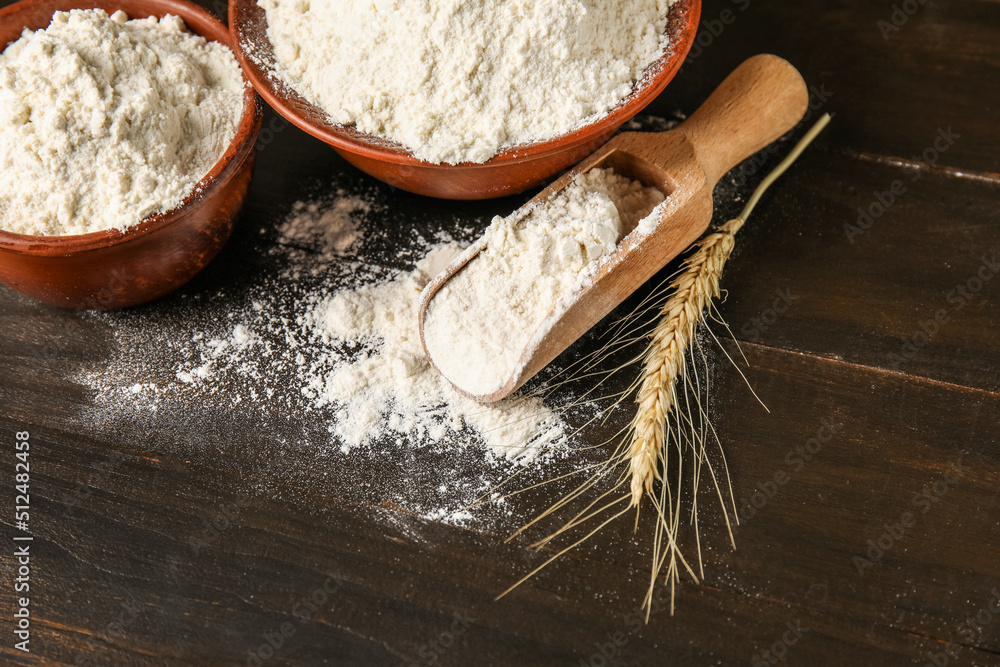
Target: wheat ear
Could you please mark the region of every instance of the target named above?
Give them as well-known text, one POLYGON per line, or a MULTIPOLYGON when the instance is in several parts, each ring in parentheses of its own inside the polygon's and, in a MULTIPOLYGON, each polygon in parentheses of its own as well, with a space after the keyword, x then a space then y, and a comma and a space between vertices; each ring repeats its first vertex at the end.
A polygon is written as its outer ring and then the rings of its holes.
MULTIPOLYGON (((652 610, 654 586, 664 568, 671 587, 671 610, 673 614, 674 588, 684 570, 697 582, 698 576, 683 555, 678 542, 681 519, 681 486, 685 448, 693 455, 691 520, 698 539, 697 518, 698 481, 704 464, 708 470, 717 494, 725 509, 722 487, 707 456, 706 443, 710 437, 718 441, 699 396, 708 394, 708 383, 702 384, 697 369, 689 372, 687 352, 695 342, 691 357, 699 357, 707 376, 707 359, 695 337, 697 326, 713 308, 713 300, 720 296, 720 277, 735 244, 735 236, 766 189, 788 168, 829 121, 828 114, 817 123, 754 192, 740 216, 700 241, 668 288, 659 288, 632 313, 612 328, 612 341, 593 353, 583 365, 582 377, 591 377, 594 366, 610 354, 644 339, 633 327, 650 310, 658 309, 661 315, 644 351, 613 371, 611 375, 642 361, 643 373, 622 392, 614 394, 616 407, 636 391, 637 412, 631 423, 602 444, 619 443, 605 461, 585 466, 576 472, 585 475, 587 479, 519 530, 515 535, 577 501, 586 502, 586 494, 612 476, 615 481, 560 528, 532 545, 539 549, 550 545, 556 538, 587 526, 587 534, 563 547, 497 597, 501 598, 637 505, 644 494, 649 498, 656 514, 651 577, 643 605, 648 617, 652 610), (666 481, 668 436, 675 447, 676 479, 666 481), (656 305, 671 290, 675 291, 661 306, 656 305), (659 494, 653 492, 653 482, 660 479, 659 494)), ((701 569, 700 540, 697 565, 701 569)), ((568 478, 567 474, 550 481, 568 478)))
POLYGON ((645 353, 642 379, 636 399, 638 409, 631 426, 632 440, 630 449, 631 505, 637 508, 644 493, 651 495, 654 479, 662 479, 667 435, 667 418, 676 403, 675 387, 685 368, 685 356, 705 311, 720 294, 720 281, 725 265, 735 246, 735 237, 768 187, 786 171, 831 119, 826 113, 785 158, 760 184, 738 217, 725 223, 718 231, 704 238, 696 244, 697 249, 684 263, 681 273, 675 278, 670 287, 674 292, 661 309, 661 316, 645 353))
POLYGON ((670 284, 674 293, 662 308, 660 320, 651 335, 651 339, 644 356, 643 374, 636 401, 639 407, 631 425, 632 441, 629 453, 631 478, 631 506, 637 508, 644 493, 652 493, 653 479, 662 479, 661 470, 665 447, 667 417, 675 405, 675 386, 684 369, 686 352, 694 336, 703 311, 712 299, 720 295, 719 284, 723 267, 734 247, 734 234, 742 223, 739 218, 726 223, 720 230, 699 242, 697 251, 686 260, 682 273, 670 284))

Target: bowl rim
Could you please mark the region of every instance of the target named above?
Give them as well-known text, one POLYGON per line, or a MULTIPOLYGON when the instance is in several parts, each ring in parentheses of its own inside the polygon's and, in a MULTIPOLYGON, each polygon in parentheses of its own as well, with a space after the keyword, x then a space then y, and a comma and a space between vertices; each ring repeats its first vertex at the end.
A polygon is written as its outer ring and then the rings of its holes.
MULTIPOLYGON (((62 235, 26 235, 0 229, 0 250, 42 256, 59 256, 99 249, 134 240, 158 231, 185 217, 189 211, 197 206, 208 192, 225 185, 251 152, 254 146, 262 112, 260 101, 245 72, 241 66, 244 90, 242 112, 233 138, 223 154, 210 171, 196 183, 192 192, 177 206, 172 209, 148 216, 138 223, 123 230, 115 228, 82 234, 62 235)), ((187 0, 130 0, 126 3, 120 3, 115 0, 21 0, 0 10, 0 24, 10 23, 25 11, 40 7, 51 7, 51 13, 76 9, 103 9, 111 13, 110 8, 118 4, 140 5, 149 12, 139 17, 139 12, 129 13, 129 18, 162 17, 169 14, 180 17, 191 33, 222 44, 236 55, 230 31, 213 13, 187 0)), ((7 42, 0 49, 5 49, 11 42, 7 42)))
POLYGON ((250 11, 259 12, 266 26, 266 16, 255 0, 229 0, 229 25, 237 58, 254 87, 265 101, 287 120, 311 135, 338 149, 378 161, 413 167, 447 169, 459 167, 465 169, 488 169, 545 157, 591 140, 612 126, 616 128, 638 113, 662 92, 681 67, 694 43, 700 19, 701 0, 674 0, 668 11, 667 31, 671 38, 667 49, 644 69, 631 93, 604 114, 569 132, 542 141, 505 148, 485 162, 433 163, 416 158, 405 146, 394 141, 359 131, 350 126, 329 122, 325 125, 318 125, 302 115, 305 110, 329 117, 322 108, 308 101, 288 83, 264 69, 258 60, 249 56, 243 40, 250 11))

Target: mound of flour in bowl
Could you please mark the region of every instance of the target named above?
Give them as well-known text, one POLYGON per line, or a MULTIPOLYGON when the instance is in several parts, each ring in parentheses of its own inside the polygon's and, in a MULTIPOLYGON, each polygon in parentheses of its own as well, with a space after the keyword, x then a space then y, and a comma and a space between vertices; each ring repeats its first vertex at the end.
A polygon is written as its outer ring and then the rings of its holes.
POLYGON ((543 203, 522 209, 505 218, 496 217, 478 244, 470 252, 483 249, 438 291, 428 305, 423 329, 428 353, 442 374, 458 387, 472 395, 483 396, 500 390, 517 370, 522 353, 548 314, 589 280, 600 260, 614 251, 622 235, 633 229, 665 199, 661 192, 606 169, 593 169, 576 177, 571 184, 543 203))
POLYGON ((126 229, 153 214, 177 208, 220 159, 234 138, 243 110, 243 78, 234 56, 226 46, 189 33, 181 19, 172 16, 129 21, 122 11, 109 16, 102 10, 76 10, 55 13, 46 30, 27 31, 0 54, 0 229, 31 236, 80 234, 109 229, 126 229))
POLYGON ((671 0, 445 0, 257 0, 266 12, 269 40, 274 48, 276 73, 310 101, 326 110, 333 120, 402 143, 418 158, 434 163, 485 162, 503 148, 555 137, 607 112, 630 94, 645 69, 667 47, 666 18, 671 0))

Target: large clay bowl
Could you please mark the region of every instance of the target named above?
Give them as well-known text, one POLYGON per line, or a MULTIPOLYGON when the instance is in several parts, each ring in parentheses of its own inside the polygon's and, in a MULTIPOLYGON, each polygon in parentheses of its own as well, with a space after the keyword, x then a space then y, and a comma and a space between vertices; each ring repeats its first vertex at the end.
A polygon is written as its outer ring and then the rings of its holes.
POLYGON ((484 163, 434 164, 417 159, 403 146, 332 121, 322 109, 312 104, 271 72, 274 59, 273 48, 267 38, 266 12, 253 0, 229 0, 230 25, 241 64, 256 89, 268 103, 293 124, 330 145, 347 160, 370 175, 399 188, 424 195, 452 199, 486 199, 516 193, 536 185, 584 158, 609 139, 620 126, 639 112, 661 92, 678 71, 694 41, 700 14, 701 0, 676 0, 670 10, 667 29, 671 46, 663 56, 649 66, 633 93, 600 119, 569 133, 547 141, 513 147, 484 163))
MULTIPOLYGON (((254 143, 261 123, 261 103, 248 82, 245 90, 243 114, 234 139, 216 166, 197 185, 194 192, 176 209, 149 217, 125 231, 111 230, 79 235, 53 236, 29 236, 0 231, 0 281, 25 294, 53 305, 79 309, 116 309, 147 302, 175 290, 204 268, 228 240, 238 213, 246 197, 255 161, 254 143)), ((171 14, 181 17, 193 33, 232 47, 230 34, 225 26, 209 12, 185 0, 23 0, 0 10, 0 46, 4 47, 19 37, 23 28, 37 29, 47 27, 54 12, 98 7, 110 13, 120 9, 134 19, 171 14)))

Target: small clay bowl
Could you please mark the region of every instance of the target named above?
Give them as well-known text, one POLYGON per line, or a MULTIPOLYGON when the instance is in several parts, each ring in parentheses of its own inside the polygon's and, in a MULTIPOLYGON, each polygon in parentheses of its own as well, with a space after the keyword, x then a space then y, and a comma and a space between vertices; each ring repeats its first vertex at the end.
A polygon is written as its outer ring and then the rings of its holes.
POLYGON ((701 9, 701 0, 675 0, 669 11, 667 29, 670 39, 670 49, 649 66, 633 93, 602 117, 581 128, 547 141, 518 146, 504 151, 484 163, 434 164, 417 159, 403 146, 332 121, 325 111, 311 103, 271 72, 274 60, 273 48, 268 40, 265 11, 253 0, 229 0, 229 21, 236 45, 237 56, 255 88, 268 103, 293 124, 330 145, 348 161, 367 173, 396 187, 419 194, 448 199, 487 199, 520 192, 536 185, 587 156, 608 140, 621 125, 639 112, 661 92, 678 71, 694 41, 701 9))
MULTIPOLYGON (((16 290, 47 303, 68 308, 105 310, 132 306, 158 298, 183 285, 208 264, 228 240, 237 215, 247 195, 255 161, 254 145, 261 123, 261 104, 251 86, 246 84, 243 113, 235 137, 218 164, 197 184, 193 193, 177 208, 149 217, 125 231, 111 230, 78 235, 52 236, 21 235, 0 230, 0 281, 16 290)), ((225 26, 209 12, 185 0, 23 0, 0 10, 0 45, 4 48, 21 36, 22 28, 38 29, 48 27, 54 12, 93 8, 126 12, 130 19, 171 14, 181 17, 191 32, 232 47, 230 35, 225 26)))

